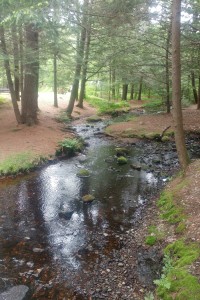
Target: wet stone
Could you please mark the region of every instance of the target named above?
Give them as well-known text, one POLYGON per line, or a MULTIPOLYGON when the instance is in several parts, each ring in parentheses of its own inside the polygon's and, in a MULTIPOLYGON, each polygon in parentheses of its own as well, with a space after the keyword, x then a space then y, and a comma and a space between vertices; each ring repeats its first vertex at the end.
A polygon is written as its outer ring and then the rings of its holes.
POLYGON ((15 286, 4 292, 0 294, 0 300, 27 300, 29 289, 27 286, 23 285, 18 285, 20 286, 15 286))

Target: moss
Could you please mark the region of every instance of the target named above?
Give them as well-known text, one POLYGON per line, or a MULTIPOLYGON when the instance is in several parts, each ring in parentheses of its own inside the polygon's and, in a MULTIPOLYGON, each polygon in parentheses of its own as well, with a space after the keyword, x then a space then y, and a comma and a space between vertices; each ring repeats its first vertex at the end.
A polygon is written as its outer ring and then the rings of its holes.
POLYGON ((115 148, 116 155, 119 156, 123 156, 128 154, 129 152, 129 150, 125 148, 121 147, 116 147, 118 148, 115 148))
POLYGON ((147 235, 145 242, 147 245, 153 246, 157 241, 157 240, 156 236, 152 235, 148 236, 147 235))
POLYGON ((179 240, 167 246, 164 251, 165 255, 165 259, 164 260, 165 264, 163 268, 163 273, 160 280, 155 280, 156 285, 158 286, 156 290, 157 295, 162 299, 167 300, 179 299, 180 300, 194 300, 192 299, 200 300, 200 285, 197 278, 189 273, 188 266, 192 264, 200 255, 200 251, 198 245, 193 243, 187 245, 183 240, 179 240))
POLYGON ((92 123, 103 121, 101 120, 103 119, 97 116, 90 116, 92 117, 88 117, 87 120, 86 118, 87 122, 92 123))
POLYGON ((128 161, 126 157, 122 156, 121 156, 117 158, 117 161, 119 165, 127 164, 128 161))
POLYGON ((80 169, 77 174, 78 177, 88 177, 90 174, 90 172, 86 169, 80 169))
POLYGON ((82 197, 82 200, 86 203, 92 202, 95 198, 93 195, 89 194, 85 195, 82 197))
POLYGON ((166 142, 170 141, 170 140, 169 136, 164 135, 161 140, 162 142, 166 142))
POLYGON ((162 193, 158 202, 157 203, 157 204, 161 211, 161 218, 162 218, 172 224, 176 224, 184 220, 185 218, 185 216, 183 212, 183 209, 177 206, 174 202, 173 198, 173 194, 170 192, 166 192, 162 193))

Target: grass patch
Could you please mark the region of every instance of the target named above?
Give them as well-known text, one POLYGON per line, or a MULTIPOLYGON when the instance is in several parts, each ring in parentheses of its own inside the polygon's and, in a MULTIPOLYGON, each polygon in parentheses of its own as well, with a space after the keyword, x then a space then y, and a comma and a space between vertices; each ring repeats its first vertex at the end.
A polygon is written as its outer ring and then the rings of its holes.
POLYGON ((102 121, 102 119, 100 117, 96 116, 91 116, 87 118, 86 121, 90 123, 94 123, 102 121))
POLYGON ((109 101, 105 99, 93 96, 87 96, 86 101, 94 107, 97 108, 99 113, 102 114, 108 114, 113 116, 117 116, 119 113, 120 112, 127 112, 130 108, 130 106, 128 102, 126 101, 121 101, 117 102, 109 101))
POLYGON ((69 156, 73 156, 76 152, 80 152, 82 150, 83 146, 83 141, 80 139, 70 139, 68 138, 63 140, 58 143, 58 149, 56 151, 56 156, 60 156, 62 155, 69 156))
POLYGON ((197 244, 193 243, 187 244, 182 240, 178 240, 173 243, 168 245, 164 250, 165 257, 164 258, 164 264, 162 276, 159 280, 155 280, 154 282, 157 286, 156 292, 158 296, 165 300, 171 300, 175 299, 180 300, 200 300, 200 285, 197 278, 189 273, 188 268, 200 255, 200 250, 197 244))
POLYGON ((175 204, 174 199, 173 193, 169 192, 163 192, 160 197, 160 198, 157 203, 158 207, 160 208, 161 214, 161 218, 167 221, 171 224, 177 224, 184 221, 185 220, 185 216, 183 212, 183 209, 179 207, 179 206, 175 204))
POLYGON ((55 118, 57 122, 62 123, 69 123, 71 120, 69 116, 68 116, 66 112, 62 112, 55 118))
POLYGON ((153 246, 157 241, 157 240, 156 236, 152 235, 148 236, 147 235, 145 242, 147 245, 153 246))
POLYGON ((163 111, 165 110, 165 106, 162 100, 153 100, 151 101, 150 101, 146 103, 143 105, 144 109, 148 112, 152 112, 163 111))
POLYGON ((7 103, 8 102, 7 99, 1 96, 0 97, 0 109, 1 107, 1 106, 7 103))
POLYGON ((6 159, 2 162, 0 164, 0 174, 1 176, 10 175, 14 175, 21 172, 28 172, 43 161, 46 160, 42 157, 39 157, 34 154, 30 152, 22 152, 24 153, 20 153, 12 155, 11 155, 6 159))

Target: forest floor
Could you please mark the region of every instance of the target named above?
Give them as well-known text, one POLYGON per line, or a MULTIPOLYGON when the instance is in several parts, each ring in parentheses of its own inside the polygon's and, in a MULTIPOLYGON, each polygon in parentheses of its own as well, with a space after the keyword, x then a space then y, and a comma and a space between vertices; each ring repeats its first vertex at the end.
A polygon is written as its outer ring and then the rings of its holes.
MULTIPOLYGON (((67 95, 60 95, 58 100, 59 104, 59 108, 53 107, 53 101, 52 94, 45 93, 40 95, 39 100, 39 121, 38 125, 32 127, 28 127, 24 125, 17 125, 14 115, 12 107, 10 103, 4 104, 0 106, 0 119, 1 123, 0 130, 0 162, 10 155, 21 152, 30 151, 40 155, 53 155, 59 141, 66 137, 71 137, 74 133, 62 131, 63 125, 57 122, 56 118, 62 110, 66 108, 67 104, 67 95)), ((199 203, 200 189, 200 160, 195 160, 189 167, 186 173, 185 183, 179 191, 175 201, 178 201, 187 216, 186 223, 186 229, 183 236, 188 241, 195 241, 200 244, 200 207, 199 203)), ((135 119, 127 122, 112 124, 108 129, 109 133, 117 139, 121 137, 122 133, 132 130, 143 132, 145 131, 162 133, 165 128, 172 126, 169 130, 173 129, 172 115, 164 114, 156 114, 152 115, 142 115, 135 119)), ((200 111, 197 111, 194 106, 183 110, 184 122, 184 127, 186 131, 200 132, 200 111)), ((143 243, 145 234, 147 234, 147 227, 152 224, 152 220, 158 224, 162 223, 158 217, 159 213, 155 203, 147 209, 147 216, 141 226, 137 235, 136 239, 140 240, 139 242, 143 243)), ((97 111, 86 103, 84 109, 75 108, 73 114, 74 120, 71 124, 84 123, 86 118, 97 113, 97 111)), ((191 272, 197 276, 200 281, 200 261, 196 261, 191 267, 191 272)), ((173 231, 169 230, 171 233, 165 238, 165 243, 171 242, 179 238, 173 231)), ((172 189, 183 180, 179 177, 170 183, 168 189, 172 189)), ((140 112, 142 103, 131 101, 132 108, 140 112)), ((129 137, 125 139, 128 141, 129 137)))

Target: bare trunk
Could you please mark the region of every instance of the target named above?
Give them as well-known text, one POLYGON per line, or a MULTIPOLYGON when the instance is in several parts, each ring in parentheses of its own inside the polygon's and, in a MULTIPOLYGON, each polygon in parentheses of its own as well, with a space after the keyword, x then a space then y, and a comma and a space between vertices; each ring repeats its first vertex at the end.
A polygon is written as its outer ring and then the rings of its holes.
POLYGON ((23 88, 24 72, 24 55, 23 50, 24 52, 23 43, 23 30, 21 26, 19 29, 19 44, 20 60, 20 89, 21 97, 23 92, 23 88))
POLYGON ((193 70, 191 72, 191 80, 193 93, 195 104, 199 103, 198 102, 198 94, 196 89, 195 78, 195 74, 193 70))
POLYGON ((115 87, 116 81, 115 83, 116 79, 115 69, 116 68, 112 67, 111 75, 112 79, 112 99, 115 99, 116 95, 115 87))
POLYGON ((90 40, 90 25, 88 29, 87 27, 86 33, 85 46, 85 51, 83 65, 82 73, 81 86, 80 90, 79 101, 77 106, 81 108, 83 108, 83 102, 85 95, 85 89, 87 78, 86 79, 87 75, 88 60, 89 56, 90 40))
POLYGON ((168 26, 170 26, 168 30, 168 32, 166 44, 166 56, 165 54, 166 62, 166 101, 167 113, 170 113, 170 105, 171 107, 170 102, 170 80, 169 63, 169 49, 170 45, 171 31, 171 24, 168 26))
POLYGON ((185 143, 185 139, 183 127, 183 123, 181 103, 181 73, 180 50, 180 24, 181 4, 181 0, 173 0, 172 7, 172 88, 173 110, 173 117, 175 129, 175 139, 178 156, 182 171, 185 171, 189 163, 189 159, 185 143))
POLYGON ((128 84, 123 84, 122 89, 122 100, 127 100, 128 86, 128 84))
POLYGON ((142 92, 143 80, 143 76, 141 76, 139 86, 138 99, 139 102, 141 99, 142 92))
POLYGON ((22 97, 22 112, 23 122, 30 126, 30 125, 37 124, 37 118, 38 102, 37 104, 38 96, 38 87, 39 65, 38 42, 38 32, 33 23, 26 25, 26 61, 25 70, 24 85, 24 89, 22 97))
POLYGON ((14 65, 14 84, 16 97, 17 101, 20 101, 20 97, 19 92, 20 94, 20 88, 19 71, 19 53, 18 38, 16 29, 16 25, 15 23, 12 27, 12 33, 13 47, 14 65))
MULTIPOLYGON (((75 72, 74 80, 73 82, 72 89, 68 106, 66 110, 67 114, 70 116, 71 116, 74 106, 75 101, 78 97, 79 80, 80 78, 81 70, 83 62, 84 52, 84 48, 86 37, 86 27, 85 27, 87 23, 87 15, 85 14, 83 14, 82 25, 80 41, 80 43, 78 43, 77 50, 77 56, 75 72)), ((84 0, 83 7, 83 11, 87 11, 88 5, 88 0, 84 0)))
POLYGON ((197 108, 199 111, 200 107, 200 75, 199 73, 198 82, 198 99, 197 108))
POLYGON ((58 107, 57 91, 57 56, 55 52, 53 60, 54 70, 54 107, 58 107))
POLYGON ((131 86, 130 96, 130 100, 133 100, 134 98, 134 83, 132 83, 131 86))
POLYGON ((4 58, 4 65, 6 72, 7 79, 12 101, 12 103, 15 115, 17 122, 20 123, 22 122, 21 116, 18 105, 13 83, 11 74, 9 58, 6 46, 4 30, 3 26, 0 26, 0 47, 2 51, 4 58))

